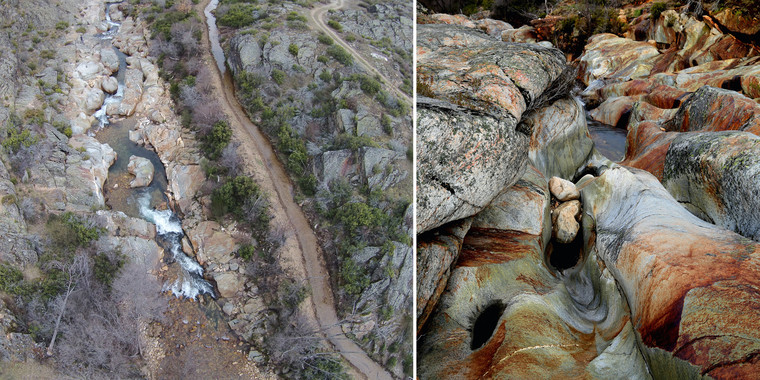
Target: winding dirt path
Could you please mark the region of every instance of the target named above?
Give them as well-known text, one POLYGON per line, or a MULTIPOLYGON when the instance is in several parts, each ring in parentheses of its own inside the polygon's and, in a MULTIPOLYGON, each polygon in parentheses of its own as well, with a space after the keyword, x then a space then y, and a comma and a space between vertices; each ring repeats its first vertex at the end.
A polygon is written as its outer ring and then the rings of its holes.
MULTIPOLYGON (((311 291, 311 305, 324 336, 354 369, 354 376, 369 379, 393 379, 392 375, 367 355, 358 345, 343 334, 335 309, 333 295, 329 281, 329 275, 316 236, 303 212, 293 199, 293 186, 282 164, 277 158, 269 141, 248 118, 244 110, 235 97, 231 74, 223 75, 219 70, 211 54, 207 28, 206 27, 203 52, 205 61, 214 67, 213 80, 221 95, 219 99, 224 112, 228 116, 235 138, 241 143, 241 147, 252 160, 246 160, 245 164, 262 179, 269 182, 264 187, 272 187, 276 196, 270 198, 276 212, 283 210, 286 223, 285 227, 294 234, 311 291)), ((203 13, 210 0, 205 0, 199 7, 199 13, 203 13)))
POLYGON ((377 68, 368 61, 356 50, 352 47, 337 33, 331 28, 327 26, 323 20, 325 13, 331 9, 339 9, 347 7, 346 0, 332 0, 332 2, 312 9, 308 14, 309 22, 314 26, 331 37, 337 43, 351 53, 358 63, 368 71, 373 73, 379 76, 387 87, 399 97, 403 99, 410 105, 412 104, 412 98, 397 87, 393 86, 393 82, 379 71, 377 68))

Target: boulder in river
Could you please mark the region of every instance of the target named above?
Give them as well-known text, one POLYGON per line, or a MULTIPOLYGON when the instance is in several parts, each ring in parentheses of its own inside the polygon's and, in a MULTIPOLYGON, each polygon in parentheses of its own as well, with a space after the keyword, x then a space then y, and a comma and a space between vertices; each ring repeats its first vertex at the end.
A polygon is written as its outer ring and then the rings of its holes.
POLYGON ((127 169, 130 173, 136 176, 130 183, 131 188, 148 186, 152 182, 154 173, 154 166, 149 159, 142 157, 131 155, 127 169))

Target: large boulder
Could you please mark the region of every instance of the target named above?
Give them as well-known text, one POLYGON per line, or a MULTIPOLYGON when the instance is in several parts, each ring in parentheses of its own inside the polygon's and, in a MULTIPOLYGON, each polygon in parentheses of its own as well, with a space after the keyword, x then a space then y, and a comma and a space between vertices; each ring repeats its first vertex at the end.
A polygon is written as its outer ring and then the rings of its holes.
POLYGON ((760 242, 760 137, 746 132, 715 132, 713 133, 681 133, 671 143, 664 161, 664 172, 662 183, 675 199, 696 215, 718 226, 738 233, 760 242))
POLYGON ((127 170, 136 177, 130 182, 130 188, 149 186, 153 179, 154 167, 149 159, 132 155, 129 159, 127 170))
POLYGON ((757 361, 750 359, 760 354, 760 309, 757 296, 759 290, 760 244, 697 218, 682 207, 652 175, 643 171, 615 167, 583 183, 581 190, 585 213, 583 220, 584 230, 594 231, 596 235, 594 250, 606 268, 614 277, 630 308, 630 319, 640 340, 640 346, 654 378, 697 378, 702 375, 718 378, 748 378, 757 373, 757 361))
POLYGON ((736 92, 708 86, 703 86, 688 98, 681 106, 673 119, 665 125, 667 130, 674 131, 719 131, 736 130, 745 131, 760 135, 760 104, 736 92))
POLYGON ((417 233, 421 233, 451 221, 463 218, 477 213, 505 188, 512 184, 522 175, 527 157, 528 137, 515 129, 516 120, 506 117, 499 119, 491 116, 468 112, 463 108, 439 101, 418 98, 417 153, 417 233))
POLYGON ((660 126, 652 122, 641 122, 630 126, 628 132, 626 139, 626 151, 624 160, 619 163, 623 165, 645 170, 649 172, 659 179, 662 179, 664 167, 665 157, 672 141, 679 134, 676 132, 666 132, 662 130, 660 126))
POLYGON ((657 48, 645 42, 639 42, 617 36, 613 34, 598 34, 590 38, 583 54, 579 59, 580 65, 580 76, 586 85, 597 79, 611 79, 623 81, 630 79, 649 77, 656 59, 660 54, 657 48))
POLYGON ((525 166, 529 131, 516 129, 524 112, 541 101, 545 92, 561 75, 566 66, 561 51, 534 45, 504 43, 474 29, 450 25, 418 25, 418 74, 423 85, 418 91, 422 96, 418 96, 418 153, 417 232, 423 232, 457 219, 475 214, 488 204, 502 190, 510 186, 522 175, 525 166))
POLYGON ((522 120, 523 129, 532 131, 528 151, 529 160, 546 178, 557 177, 569 180, 574 178, 578 170, 584 168, 588 162, 594 159, 594 144, 590 137, 586 121, 585 112, 582 104, 577 99, 567 98, 555 102, 533 112, 522 120))

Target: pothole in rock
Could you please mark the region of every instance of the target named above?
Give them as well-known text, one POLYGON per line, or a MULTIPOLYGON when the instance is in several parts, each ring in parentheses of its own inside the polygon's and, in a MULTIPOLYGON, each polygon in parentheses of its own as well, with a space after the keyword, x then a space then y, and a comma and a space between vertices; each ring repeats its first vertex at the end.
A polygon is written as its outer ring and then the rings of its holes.
POLYGON ((551 268, 561 273, 564 271, 574 267, 579 263, 582 257, 583 247, 583 238, 582 230, 579 231, 575 238, 572 242, 565 244, 555 241, 551 241, 547 250, 547 261, 550 267, 551 268))
POLYGON ((503 303, 498 302, 489 306, 479 314, 473 325, 472 332, 472 336, 471 349, 474 350, 478 349, 484 345, 490 338, 493 334, 506 307, 503 303))

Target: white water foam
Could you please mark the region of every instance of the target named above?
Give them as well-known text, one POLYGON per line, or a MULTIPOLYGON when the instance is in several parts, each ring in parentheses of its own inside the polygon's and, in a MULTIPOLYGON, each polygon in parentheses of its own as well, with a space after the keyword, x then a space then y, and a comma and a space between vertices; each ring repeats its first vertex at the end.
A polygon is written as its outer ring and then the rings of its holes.
POLYGON ((149 207, 150 194, 146 191, 143 196, 139 198, 140 212, 143 217, 156 225, 157 235, 166 242, 172 255, 172 259, 177 262, 182 270, 179 277, 171 284, 166 284, 163 290, 171 290, 173 294, 179 298, 184 297, 194 299, 200 294, 209 294, 215 298, 213 287, 203 277, 203 269, 200 264, 184 253, 181 242, 184 235, 179 218, 170 210, 156 210, 149 207))

